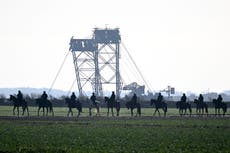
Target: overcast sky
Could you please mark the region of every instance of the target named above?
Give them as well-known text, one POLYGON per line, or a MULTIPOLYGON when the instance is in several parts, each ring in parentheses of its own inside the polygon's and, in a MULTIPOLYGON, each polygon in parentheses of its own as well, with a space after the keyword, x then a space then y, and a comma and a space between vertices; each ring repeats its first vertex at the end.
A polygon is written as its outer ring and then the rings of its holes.
MULTIPOLYGON (((104 28, 106 26, 113 28, 119 27, 122 41, 128 49, 133 58, 154 91, 161 90, 170 85, 181 91, 207 92, 207 90, 220 92, 230 88, 230 0, 224 0, 134 0, 132 1, 124 0, 21 0, 0 0, 0 87, 50 87, 53 80, 69 48, 69 42, 71 37, 80 38, 90 38, 94 27, 104 28)), ((70 87, 75 77, 71 54, 70 54, 53 88, 68 90, 70 87)))

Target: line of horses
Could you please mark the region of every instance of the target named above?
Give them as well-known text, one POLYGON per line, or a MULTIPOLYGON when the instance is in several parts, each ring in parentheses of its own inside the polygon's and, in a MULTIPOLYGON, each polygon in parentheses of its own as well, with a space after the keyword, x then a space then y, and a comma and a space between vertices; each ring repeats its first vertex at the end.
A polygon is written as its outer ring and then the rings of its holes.
MULTIPOLYGON (((41 110, 43 114, 43 116, 47 116, 49 113, 53 116, 54 116, 53 105, 52 107, 52 102, 48 100, 44 100, 40 98, 36 98, 38 99, 35 99, 36 103, 38 106, 37 114, 39 117, 41 110)), ((10 96, 9 100, 13 102, 13 115, 16 115, 15 110, 17 111, 17 116, 19 116, 19 109, 21 106, 22 110, 22 115, 25 115, 26 112, 28 117, 29 115, 29 110, 28 106, 27 101, 23 100, 18 100, 16 96, 10 95, 10 96)), ((65 98, 65 104, 67 105, 68 109, 67 116, 71 115, 72 117, 73 115, 73 109, 77 109, 77 117, 78 115, 79 117, 82 112, 82 105, 80 101, 79 100, 73 101, 69 98, 65 98)), ((104 97, 104 103, 106 103, 107 109, 107 117, 111 113, 112 116, 115 116, 114 113, 114 108, 116 112, 116 116, 120 116, 119 115, 120 109, 120 101, 111 101, 109 97, 104 97)), ((150 99, 150 105, 155 109, 153 112, 153 117, 158 111, 158 115, 161 116, 160 111, 160 110, 164 110, 163 111, 164 116, 166 116, 168 110, 167 107, 167 102, 164 101, 160 102, 154 99, 150 99)), ((177 103, 176 101, 176 107, 178 108, 180 117, 181 116, 187 115, 191 116, 192 114, 192 110, 191 103, 178 101, 177 103)), ((125 105, 128 110, 130 110, 131 116, 134 116, 134 110, 136 110, 136 112, 135 116, 141 116, 141 106, 140 102, 126 101, 125 105)), ((212 103, 213 102, 215 110, 215 115, 225 115, 227 111, 227 104, 223 102, 219 102, 217 99, 213 99, 212 103)), ((198 101, 200 100, 195 99, 193 104, 196 104, 196 114, 199 115, 208 115, 208 107, 207 103, 203 102, 198 101)), ((92 109, 95 108, 96 110, 96 116, 100 116, 100 108, 101 102, 97 101, 96 102, 96 103, 89 102, 89 116, 92 116, 92 109)))

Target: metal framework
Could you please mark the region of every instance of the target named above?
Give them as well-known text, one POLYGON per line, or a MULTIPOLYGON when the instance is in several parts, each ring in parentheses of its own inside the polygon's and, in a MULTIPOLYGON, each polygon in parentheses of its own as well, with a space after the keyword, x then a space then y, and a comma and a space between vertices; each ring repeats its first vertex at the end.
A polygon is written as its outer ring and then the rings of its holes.
POLYGON ((109 28, 102 29, 94 28, 93 39, 75 39, 71 38, 70 45, 70 51, 72 51, 74 67, 78 86, 79 94, 83 96, 84 92, 83 88, 87 86, 88 83, 90 83, 93 90, 97 96, 103 96, 103 87, 106 85, 111 85, 110 89, 115 90, 117 98, 120 98, 121 82, 120 71, 119 67, 120 49, 120 44, 121 40, 118 28, 114 29, 107 29, 109 28))

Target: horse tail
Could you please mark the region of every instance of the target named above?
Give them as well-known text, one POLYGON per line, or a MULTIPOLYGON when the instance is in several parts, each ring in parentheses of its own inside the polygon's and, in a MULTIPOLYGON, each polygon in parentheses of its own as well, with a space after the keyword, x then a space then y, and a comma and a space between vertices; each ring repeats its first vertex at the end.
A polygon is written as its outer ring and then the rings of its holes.
POLYGON ((165 112, 167 112, 167 103, 164 102, 165 112))
POLYGON ((227 111, 227 104, 225 103, 223 103, 223 112, 226 113, 227 111))
POLYGON ((208 115, 208 106, 205 102, 205 110, 208 115))
POLYGON ((137 105, 137 110, 139 115, 141 115, 141 107, 139 103, 137 105))

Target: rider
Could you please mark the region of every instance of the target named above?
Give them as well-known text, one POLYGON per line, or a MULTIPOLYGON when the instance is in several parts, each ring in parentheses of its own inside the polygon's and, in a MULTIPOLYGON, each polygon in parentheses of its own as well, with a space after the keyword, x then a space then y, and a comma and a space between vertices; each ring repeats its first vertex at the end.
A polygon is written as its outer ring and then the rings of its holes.
POLYGON ((75 102, 76 98, 76 96, 74 92, 72 92, 72 94, 70 98, 72 102, 75 102))
POLYGON ((137 102, 137 97, 135 93, 134 94, 131 101, 134 103, 132 104, 136 104, 137 102))
POLYGON ((114 91, 112 91, 112 94, 109 100, 110 100, 110 102, 114 103, 115 101, 116 96, 115 95, 114 91))
POLYGON ((19 89, 17 96, 17 99, 21 102, 23 99, 23 95, 19 89))
POLYGON ((90 100, 94 103, 92 104, 96 105, 96 97, 93 91, 91 98, 90 96, 90 100))
POLYGON ((46 92, 47 91, 43 91, 43 94, 41 95, 41 99, 45 101, 47 100, 48 96, 46 92))
POLYGON ((181 98, 181 103, 186 103, 187 98, 184 92, 183 95, 181 98))
POLYGON ((202 94, 200 94, 198 99, 200 103, 204 103, 204 99, 202 94))
POLYGON ((221 95, 218 95, 217 102, 218 104, 222 104, 221 103, 223 99, 221 95))
POLYGON ((158 104, 159 103, 163 102, 163 97, 160 92, 157 99, 158 104))

